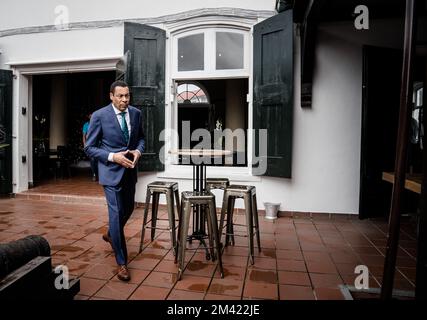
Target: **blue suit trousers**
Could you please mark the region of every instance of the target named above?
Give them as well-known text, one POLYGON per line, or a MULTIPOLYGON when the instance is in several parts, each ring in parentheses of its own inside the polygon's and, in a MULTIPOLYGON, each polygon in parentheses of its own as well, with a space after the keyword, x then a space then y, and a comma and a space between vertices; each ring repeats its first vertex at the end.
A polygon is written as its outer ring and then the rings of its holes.
POLYGON ((111 238, 116 260, 118 265, 127 265, 128 261, 128 257, 125 237, 124 232, 124 227, 133 212, 135 195, 135 181, 131 178, 130 170, 126 169, 120 182, 117 186, 104 186, 104 190, 108 205, 109 221, 109 234, 111 238))

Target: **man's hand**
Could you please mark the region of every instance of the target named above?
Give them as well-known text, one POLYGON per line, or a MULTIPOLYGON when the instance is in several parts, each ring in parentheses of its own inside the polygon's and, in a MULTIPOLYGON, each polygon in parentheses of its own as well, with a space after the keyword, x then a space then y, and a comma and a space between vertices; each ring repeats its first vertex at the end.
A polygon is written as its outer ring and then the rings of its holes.
POLYGON ((128 150, 129 153, 133 155, 133 162, 132 164, 134 168, 137 163, 141 155, 139 151, 135 150, 128 150))
MULTIPOLYGON (((126 168, 134 168, 135 164, 135 158, 136 158, 134 154, 135 151, 125 150, 127 151, 124 151, 116 153, 113 154, 113 161, 118 164, 126 168), (133 156, 134 157, 133 161, 128 159, 128 157, 132 157, 133 156)), ((139 155, 138 153, 138 157, 139 159, 139 155)))

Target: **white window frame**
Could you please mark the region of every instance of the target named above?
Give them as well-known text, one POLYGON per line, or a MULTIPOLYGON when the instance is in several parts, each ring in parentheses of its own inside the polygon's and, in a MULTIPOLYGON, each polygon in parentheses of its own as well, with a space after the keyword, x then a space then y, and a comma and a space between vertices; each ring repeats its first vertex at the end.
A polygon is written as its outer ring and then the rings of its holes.
POLYGON ((187 31, 180 32, 172 36, 172 67, 172 78, 176 80, 210 78, 208 79, 223 78, 234 78, 249 77, 250 75, 249 56, 251 56, 250 49, 250 32, 246 30, 237 29, 229 27, 207 27, 203 29, 198 28, 187 31), (230 69, 216 70, 216 32, 229 32, 243 35, 243 69, 230 69), (178 71, 178 39, 202 33, 204 34, 204 70, 186 71, 178 71))
MULTIPOLYGON (((236 18, 231 21, 229 17, 225 17, 223 22, 219 16, 214 19, 208 17, 205 21, 202 17, 193 21, 165 26, 167 34, 166 51, 166 90, 165 94, 166 98, 165 123, 166 129, 177 130, 178 107, 176 97, 177 81, 204 80, 246 78, 248 82, 248 92, 247 99, 248 106, 247 167, 224 167, 216 166, 207 168, 208 177, 227 177, 232 181, 255 182, 261 181, 261 177, 252 175, 251 171, 252 163, 252 132, 253 106, 252 99, 253 95, 252 62, 253 38, 252 33, 253 25, 259 22, 257 18, 251 21, 236 18), (215 38, 217 31, 240 33, 244 35, 244 69, 215 70, 216 64, 216 56, 215 38), (199 33, 205 33, 205 67, 207 61, 211 60, 204 71, 184 71, 178 72, 178 38, 199 33)), ((176 159, 168 153, 169 150, 176 149, 178 145, 178 140, 166 130, 164 150, 165 156, 165 170, 157 173, 157 178, 192 179, 192 167, 176 164, 176 159)))

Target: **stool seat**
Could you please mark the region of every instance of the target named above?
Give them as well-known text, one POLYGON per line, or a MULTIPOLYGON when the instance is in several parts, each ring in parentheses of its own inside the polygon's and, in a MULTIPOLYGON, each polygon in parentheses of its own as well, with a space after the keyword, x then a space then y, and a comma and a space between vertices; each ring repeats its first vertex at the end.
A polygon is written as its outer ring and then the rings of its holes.
POLYGON ((156 188, 173 188, 178 187, 178 183, 176 182, 157 181, 156 181, 155 181, 148 184, 147 187, 156 188))
POLYGON ((211 200, 215 198, 214 194, 208 191, 199 192, 195 191, 184 191, 183 193, 182 191, 181 197, 182 199, 196 201, 200 200, 201 201, 211 200))
POLYGON ((229 179, 227 178, 207 178, 206 181, 207 188, 208 190, 215 189, 220 189, 224 190, 225 188, 229 186, 229 179))
POLYGON ((249 192, 253 192, 256 190, 255 186, 245 185, 230 185, 227 187, 227 191, 232 192, 244 192, 248 193, 249 192))

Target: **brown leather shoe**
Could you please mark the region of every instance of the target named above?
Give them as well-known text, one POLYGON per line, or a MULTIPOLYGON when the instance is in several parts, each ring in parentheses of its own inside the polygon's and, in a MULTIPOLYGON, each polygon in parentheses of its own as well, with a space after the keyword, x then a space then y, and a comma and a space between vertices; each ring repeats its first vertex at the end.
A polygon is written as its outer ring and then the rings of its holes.
POLYGON ((119 280, 124 281, 129 281, 130 279, 130 273, 126 265, 119 265, 118 269, 118 273, 117 276, 119 280))
POLYGON ((102 239, 110 244, 113 250, 114 250, 113 247, 111 237, 107 234, 109 233, 106 233, 102 235, 102 239))

